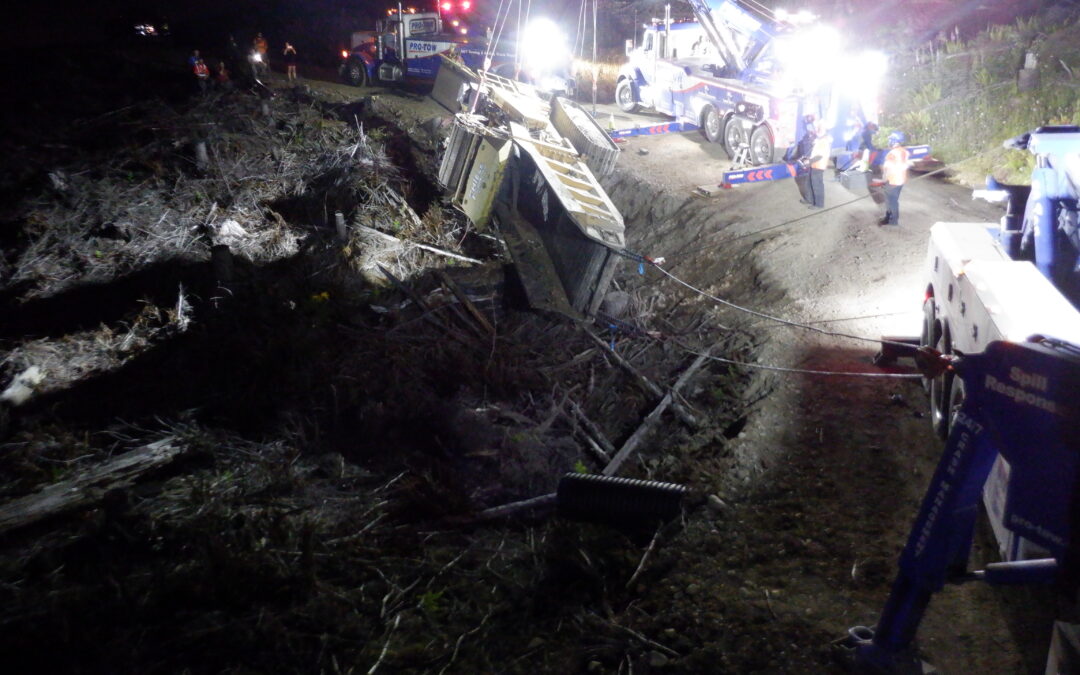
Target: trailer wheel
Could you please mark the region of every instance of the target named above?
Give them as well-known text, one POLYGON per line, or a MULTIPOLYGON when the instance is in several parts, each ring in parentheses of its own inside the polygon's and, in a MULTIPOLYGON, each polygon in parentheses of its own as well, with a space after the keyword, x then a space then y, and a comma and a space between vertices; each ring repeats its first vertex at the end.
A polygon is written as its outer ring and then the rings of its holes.
POLYGON ((701 124, 704 135, 708 141, 715 143, 722 141, 722 122, 718 113, 715 107, 711 105, 706 105, 703 110, 701 116, 701 124))
POLYGON ((346 83, 355 86, 365 86, 367 83, 367 71, 363 61, 353 57, 346 62, 344 73, 346 83))
MULTIPOLYGON (((943 439, 947 438, 951 424, 951 406, 955 376, 950 370, 930 381, 930 404, 931 420, 934 431, 943 439)), ((944 354, 952 353, 950 332, 947 323, 941 330, 937 340, 933 346, 937 350, 944 354)))
POLYGON ((750 151, 751 163, 756 166, 771 164, 773 160, 774 149, 773 144, 772 134, 766 126, 762 125, 757 127, 753 132, 750 139, 750 151))
POLYGON ((726 122, 724 126, 723 137, 724 150, 728 155, 730 159, 734 161, 740 147, 748 142, 742 123, 731 117, 726 122))
POLYGON ((619 108, 623 111, 629 113, 635 113, 638 109, 634 87, 631 80, 625 78, 619 81, 616 90, 616 101, 619 108))

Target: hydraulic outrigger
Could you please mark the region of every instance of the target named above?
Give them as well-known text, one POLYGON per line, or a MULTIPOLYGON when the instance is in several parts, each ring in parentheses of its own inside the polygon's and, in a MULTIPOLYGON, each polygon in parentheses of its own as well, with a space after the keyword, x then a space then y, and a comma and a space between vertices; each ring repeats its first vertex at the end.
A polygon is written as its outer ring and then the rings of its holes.
POLYGON ((835 647, 865 673, 929 673, 913 649, 915 635, 932 597, 948 583, 982 581, 992 584, 1055 584, 1075 601, 1080 558, 1080 520, 1077 516, 1080 470, 1080 346, 1036 336, 1024 343, 993 342, 981 353, 949 357, 923 346, 916 354, 916 362, 929 378, 950 369, 964 384, 965 398, 955 417, 945 448, 899 561, 899 571, 876 627, 854 626, 835 647), (1007 527, 1045 550, 1043 558, 989 564, 984 570, 969 572, 967 566, 982 489, 999 452, 1010 465, 1004 522, 1007 527))

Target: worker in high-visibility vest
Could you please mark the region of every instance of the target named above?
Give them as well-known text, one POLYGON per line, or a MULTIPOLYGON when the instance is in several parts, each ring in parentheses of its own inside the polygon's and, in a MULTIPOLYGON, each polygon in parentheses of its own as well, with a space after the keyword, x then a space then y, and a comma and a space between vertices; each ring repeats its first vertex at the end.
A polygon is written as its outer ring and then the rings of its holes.
POLYGON ((196 78, 201 93, 206 91, 209 78, 209 69, 202 58, 198 58, 193 67, 193 72, 196 78))
POLYGON ((810 183, 811 203, 808 208, 813 209, 819 209, 824 208, 825 202, 824 174, 829 162, 832 146, 832 136, 823 127, 814 141, 809 162, 810 166, 810 183))
POLYGON ((884 160, 882 167, 886 200, 886 213, 884 218, 880 221, 880 225, 899 226, 899 199, 902 188, 907 181, 908 171, 911 164, 910 152, 903 145, 906 139, 905 134, 901 131, 893 131, 888 137, 889 151, 884 160))

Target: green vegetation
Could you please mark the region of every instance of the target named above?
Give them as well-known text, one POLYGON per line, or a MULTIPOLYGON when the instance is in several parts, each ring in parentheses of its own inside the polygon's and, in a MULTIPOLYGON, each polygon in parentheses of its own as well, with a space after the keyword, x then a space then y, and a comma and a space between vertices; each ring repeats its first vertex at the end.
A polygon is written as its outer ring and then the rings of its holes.
POLYGON ((1080 124, 1080 45, 1074 37, 1080 24, 1080 10, 1057 7, 1027 19, 1017 19, 1013 24, 988 27, 983 33, 966 42, 953 38, 894 57, 883 106, 882 132, 902 128, 914 143, 930 143, 934 156, 953 166, 955 180, 973 185, 981 184, 988 173, 1008 182, 1027 182, 1033 162, 1028 153, 1003 149, 1002 142, 1037 127, 1054 124, 1080 124), (1035 57, 1034 75, 1029 77, 1030 86, 1020 87, 1020 72, 1029 53, 1035 57))

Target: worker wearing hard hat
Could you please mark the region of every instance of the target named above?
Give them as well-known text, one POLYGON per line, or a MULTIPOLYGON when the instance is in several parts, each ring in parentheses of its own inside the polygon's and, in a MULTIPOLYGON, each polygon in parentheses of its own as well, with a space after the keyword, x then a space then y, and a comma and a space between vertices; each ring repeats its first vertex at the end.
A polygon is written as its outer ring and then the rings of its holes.
POLYGON ((886 213, 884 218, 880 221, 880 225, 899 226, 899 199, 902 188, 907 181, 908 171, 911 164, 910 152, 903 145, 906 139, 905 134, 901 131, 893 131, 888 137, 889 150, 884 160, 882 167, 886 200, 886 213))

